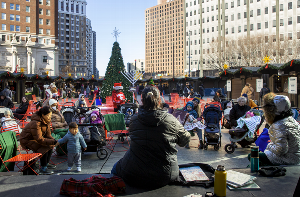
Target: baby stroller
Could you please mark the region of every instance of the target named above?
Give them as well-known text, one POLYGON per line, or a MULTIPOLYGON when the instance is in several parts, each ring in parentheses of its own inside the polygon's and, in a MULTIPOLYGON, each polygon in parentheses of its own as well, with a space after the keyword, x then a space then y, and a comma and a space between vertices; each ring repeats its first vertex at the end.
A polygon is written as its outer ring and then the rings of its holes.
POLYGON ((65 119, 68 124, 72 122, 73 120, 73 118, 75 114, 75 104, 72 102, 68 102, 64 103, 61 109, 61 112, 65 119))
MULTIPOLYGON (((230 154, 234 152, 237 147, 236 143, 240 144, 243 148, 248 146, 255 142, 257 138, 257 132, 256 132, 260 127, 264 121, 263 111, 256 108, 257 109, 253 109, 249 110, 255 115, 251 118, 252 120, 249 119, 244 125, 242 128, 238 128, 231 129, 229 130, 230 138, 231 143, 225 145, 225 151, 230 154)), ((243 118, 247 115, 245 115, 241 118, 243 118)))
POLYGON ((221 146, 221 123, 220 123, 222 118, 221 105, 216 103, 212 104, 206 104, 204 107, 203 116, 205 123, 206 128, 204 130, 204 138, 203 147, 206 151, 208 147, 208 145, 212 145, 214 146, 214 150, 218 151, 220 146, 221 146))

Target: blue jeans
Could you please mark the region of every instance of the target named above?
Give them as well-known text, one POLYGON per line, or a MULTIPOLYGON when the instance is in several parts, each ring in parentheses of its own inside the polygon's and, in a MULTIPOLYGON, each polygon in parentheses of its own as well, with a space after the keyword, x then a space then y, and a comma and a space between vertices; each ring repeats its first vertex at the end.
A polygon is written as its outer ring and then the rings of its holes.
POLYGON ((116 166, 118 162, 116 162, 113 167, 111 171, 111 175, 112 174, 116 175, 117 174, 116 167, 116 166))
POLYGON ((202 140, 202 129, 196 128, 197 136, 198 134, 199 141, 202 140))

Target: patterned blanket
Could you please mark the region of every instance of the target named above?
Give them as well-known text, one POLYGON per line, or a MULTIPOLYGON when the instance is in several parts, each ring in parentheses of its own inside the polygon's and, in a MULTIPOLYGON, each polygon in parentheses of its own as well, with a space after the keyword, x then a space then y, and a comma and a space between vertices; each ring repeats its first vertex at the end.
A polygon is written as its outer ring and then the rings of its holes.
POLYGON ((260 124, 261 118, 260 116, 254 116, 250 118, 246 118, 242 117, 237 120, 237 125, 238 123, 237 127, 239 128, 243 128, 244 125, 246 125, 248 129, 249 130, 248 135, 249 138, 253 138, 254 134, 255 131, 256 133, 256 126, 260 124))

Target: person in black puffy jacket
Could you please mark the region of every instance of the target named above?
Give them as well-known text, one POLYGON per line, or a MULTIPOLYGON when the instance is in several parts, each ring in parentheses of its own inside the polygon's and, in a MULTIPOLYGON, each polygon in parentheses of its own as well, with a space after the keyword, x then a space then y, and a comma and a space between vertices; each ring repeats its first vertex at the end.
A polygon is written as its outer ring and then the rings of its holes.
POLYGON ((22 119, 28 108, 29 104, 29 103, 26 97, 22 97, 22 100, 18 108, 15 110, 14 115, 17 119, 22 119))
POLYGON ((14 106, 13 102, 8 98, 7 98, 3 92, 1 92, 0 95, 0 107, 13 108, 14 106))
POLYGON ((143 106, 140 107, 138 113, 133 116, 130 123, 129 130, 131 141, 130 148, 126 153, 114 166, 111 173, 120 177, 128 184, 135 187, 151 188, 162 187, 177 179, 179 175, 179 169, 177 159, 177 153, 176 144, 182 147, 189 143, 191 137, 189 132, 185 130, 181 123, 172 115, 166 111, 161 109, 160 92, 155 86, 149 86, 151 87, 146 87, 142 93, 142 100, 143 106))
POLYGON ((242 96, 237 99, 238 103, 239 104, 234 105, 230 112, 229 118, 230 117, 231 126, 232 126, 236 127, 237 125, 237 120, 244 115, 245 115, 245 113, 251 109, 251 107, 247 105, 246 106, 247 99, 244 97, 242 96))

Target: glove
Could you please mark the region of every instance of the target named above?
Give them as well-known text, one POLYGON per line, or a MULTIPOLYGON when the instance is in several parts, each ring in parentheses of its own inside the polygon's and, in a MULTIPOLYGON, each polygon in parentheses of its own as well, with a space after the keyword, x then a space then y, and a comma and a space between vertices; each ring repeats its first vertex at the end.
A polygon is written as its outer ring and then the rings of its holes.
POLYGON ((286 174, 286 169, 282 167, 265 167, 261 168, 258 172, 260 173, 260 175, 268 177, 272 177, 285 176, 286 174))

